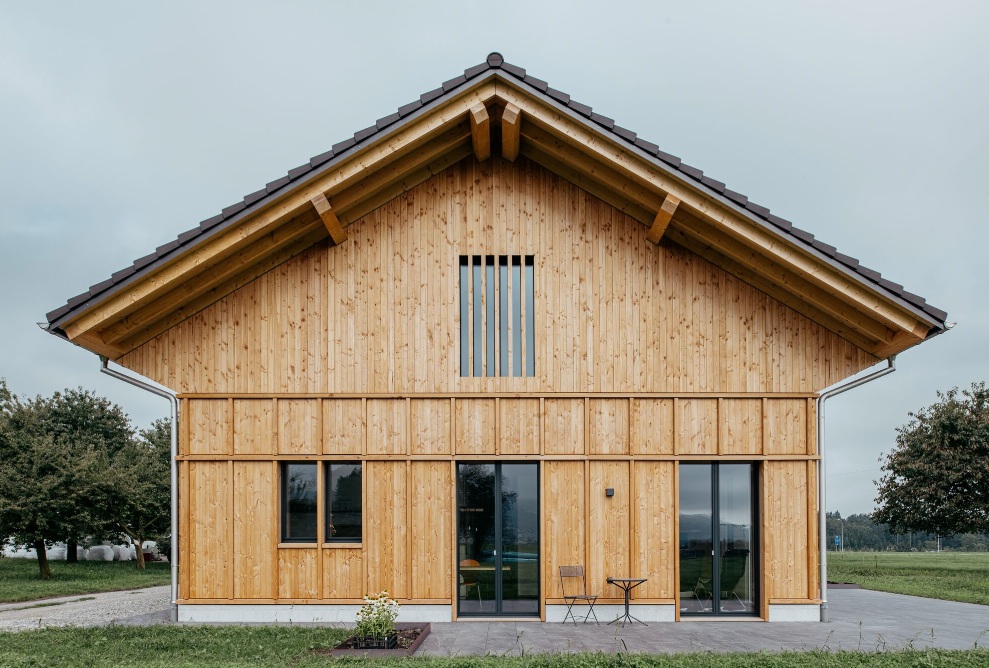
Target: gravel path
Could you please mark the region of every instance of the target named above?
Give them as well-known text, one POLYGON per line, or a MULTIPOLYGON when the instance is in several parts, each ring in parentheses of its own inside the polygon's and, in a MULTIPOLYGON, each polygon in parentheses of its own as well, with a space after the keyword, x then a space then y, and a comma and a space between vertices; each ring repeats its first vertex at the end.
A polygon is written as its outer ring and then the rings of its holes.
POLYGON ((20 631, 50 626, 100 626, 112 624, 141 625, 168 623, 170 599, 168 585, 143 589, 79 595, 30 602, 0 604, 0 631, 20 631))

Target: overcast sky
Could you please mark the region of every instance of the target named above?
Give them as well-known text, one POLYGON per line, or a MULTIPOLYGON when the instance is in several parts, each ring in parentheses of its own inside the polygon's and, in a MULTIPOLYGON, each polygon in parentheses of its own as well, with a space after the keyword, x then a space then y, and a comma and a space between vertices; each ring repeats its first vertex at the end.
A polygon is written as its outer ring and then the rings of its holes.
POLYGON ((689 163, 946 310, 958 328, 899 356, 897 373, 830 401, 828 409, 829 508, 848 514, 872 510, 880 454, 893 446, 896 427, 946 389, 988 379, 986 346, 989 341, 989 228, 985 215, 989 184, 989 2, 656 3, 491 3, 167 2, 28 3, 0 0, 0 374, 18 394, 34 395, 82 385, 118 401, 140 427, 167 413, 167 403, 99 374, 97 357, 37 329, 46 312, 334 144, 495 52, 689 163))

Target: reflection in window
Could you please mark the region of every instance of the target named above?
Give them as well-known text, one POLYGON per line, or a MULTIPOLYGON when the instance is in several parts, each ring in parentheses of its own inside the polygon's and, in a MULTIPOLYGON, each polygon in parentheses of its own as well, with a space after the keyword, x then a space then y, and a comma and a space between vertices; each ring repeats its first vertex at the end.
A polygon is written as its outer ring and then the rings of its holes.
POLYGON ((360 542, 362 538, 362 468, 360 463, 328 463, 325 470, 326 486, 326 525, 325 538, 327 542, 360 542))
POLYGON ((317 467, 315 463, 283 463, 281 480, 282 486, 282 542, 317 542, 317 467))

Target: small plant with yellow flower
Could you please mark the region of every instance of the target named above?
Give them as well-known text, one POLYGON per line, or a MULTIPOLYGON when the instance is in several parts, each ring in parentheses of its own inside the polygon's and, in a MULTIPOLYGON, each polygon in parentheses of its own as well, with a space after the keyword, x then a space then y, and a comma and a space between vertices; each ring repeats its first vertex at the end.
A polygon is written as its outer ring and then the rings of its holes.
POLYGON ((363 640, 378 639, 392 639, 390 646, 394 646, 394 639, 396 635, 395 620, 399 613, 400 604, 389 596, 389 592, 385 590, 375 594, 369 594, 364 597, 364 604, 357 613, 355 635, 359 639, 363 640))

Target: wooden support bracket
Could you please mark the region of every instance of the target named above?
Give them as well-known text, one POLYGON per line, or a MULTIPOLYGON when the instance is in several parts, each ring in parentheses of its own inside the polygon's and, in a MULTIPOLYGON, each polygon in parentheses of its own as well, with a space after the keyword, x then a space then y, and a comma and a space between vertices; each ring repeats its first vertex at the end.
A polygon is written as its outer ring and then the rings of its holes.
POLYGON ((491 153, 491 145, 490 118, 485 106, 482 102, 471 108, 469 113, 470 117, 473 149, 477 160, 482 162, 490 157, 491 153))
POLYGON ((321 193, 313 197, 311 201, 318 213, 332 240, 334 245, 338 245, 347 240, 347 234, 338 219, 325 195, 321 193))
POLYGON ((519 107, 511 103, 508 103, 503 113, 501 122, 502 144, 502 154, 505 159, 513 163, 519 154, 520 146, 521 111, 519 107))
POLYGON ((677 208, 680 203, 680 199, 671 194, 668 194, 657 213, 652 225, 646 236, 647 240, 655 244, 659 244, 664 235, 677 208))

